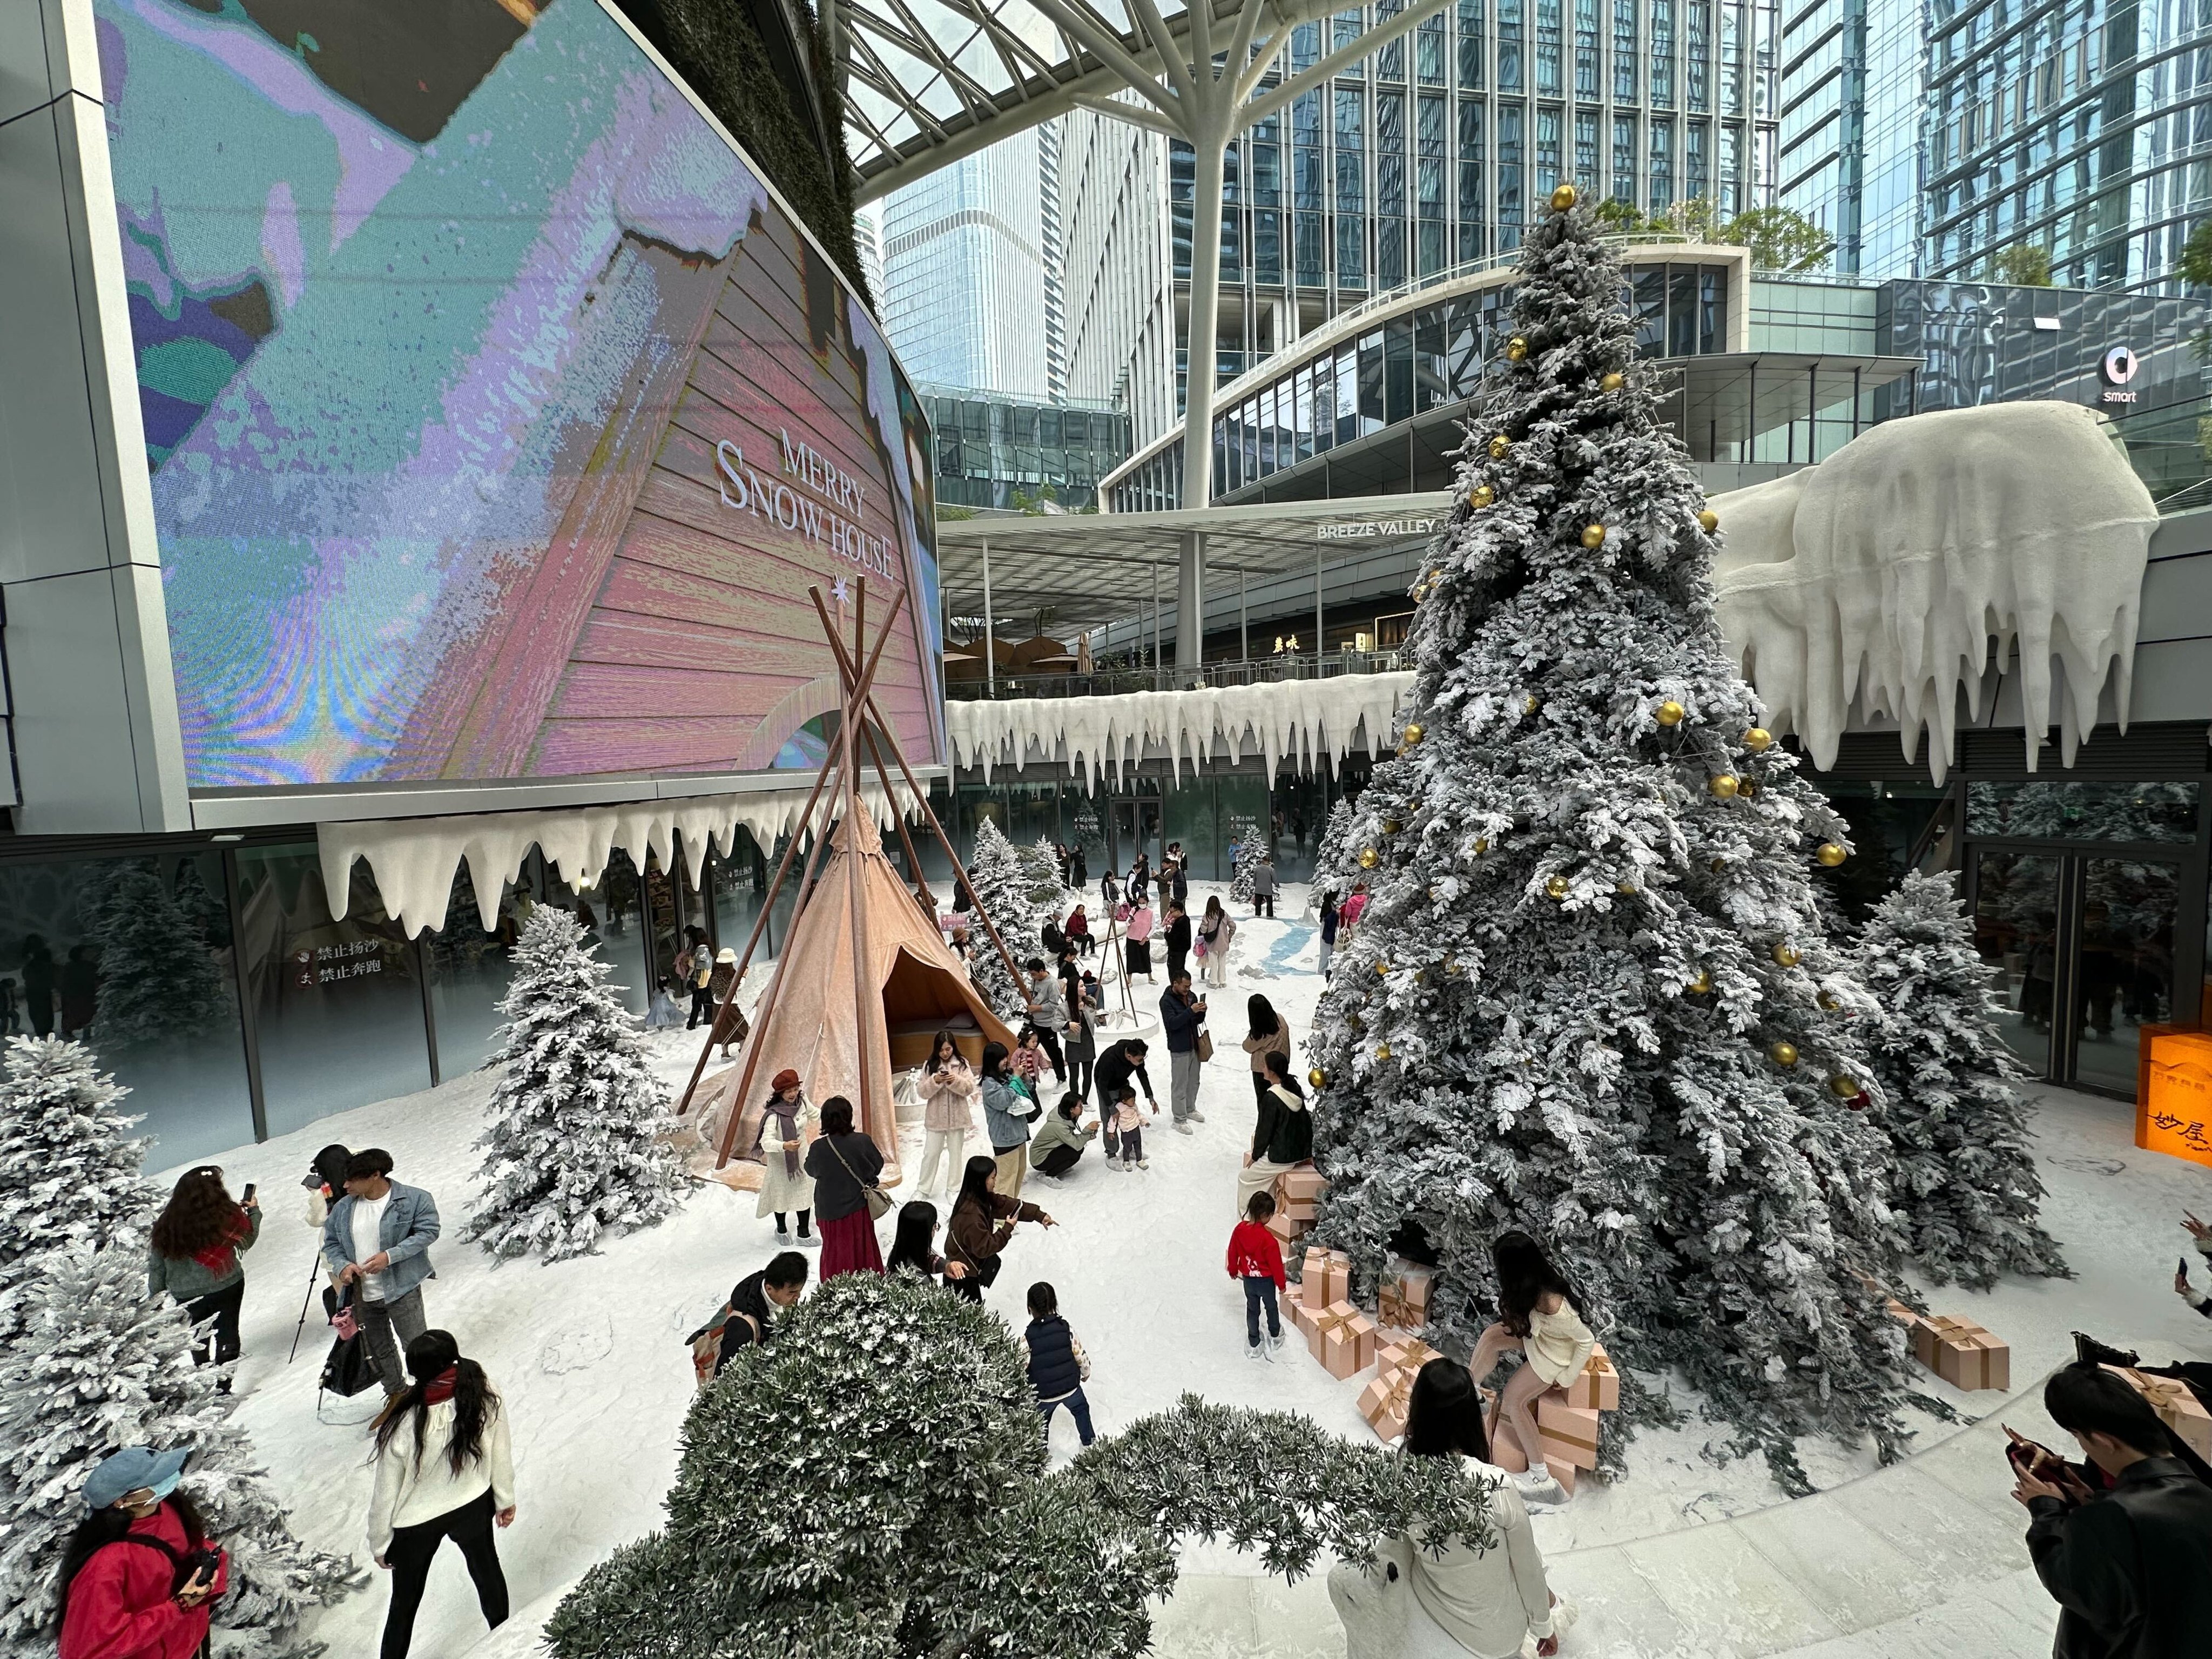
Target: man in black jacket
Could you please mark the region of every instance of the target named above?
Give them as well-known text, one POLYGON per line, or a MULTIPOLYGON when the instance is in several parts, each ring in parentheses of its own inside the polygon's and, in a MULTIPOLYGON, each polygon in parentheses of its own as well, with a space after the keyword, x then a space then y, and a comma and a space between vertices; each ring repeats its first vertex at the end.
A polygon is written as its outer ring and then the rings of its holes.
POLYGON ((1160 1008, 1171 1069, 1171 1110, 1176 1131, 1185 1134, 1194 1133, 1189 1124, 1206 1121, 1197 1104, 1202 1068, 1198 1047, 1206 1014, 1206 1001, 1193 994, 1188 967, 1171 971, 1171 983, 1161 999, 1160 1008))
POLYGON ((2212 1487, 2173 1452, 2173 1441, 2147 1401, 2118 1376, 2094 1366, 2077 1364, 2056 1372, 2045 1388, 2045 1406, 2051 1417, 2077 1440, 2090 1461, 2118 1482, 2112 1491, 2094 1496, 2072 1474, 2049 1468, 2021 1475, 2013 1495, 2033 1516, 2027 1538, 2038 1575, 2061 1609, 2053 1659, 2183 1659, 2212 1651, 2212 1487))
POLYGON ((1170 983, 1185 975, 1194 931, 1182 902, 1171 901, 1167 907, 1169 923, 1166 937, 1169 975, 1170 983))
POLYGON ((1117 1091, 1133 1079, 1143 1091, 1148 1105, 1157 1110, 1157 1097, 1145 1066, 1148 1049, 1146 1042, 1137 1038, 1125 1038, 1111 1043, 1096 1060, 1093 1077, 1096 1097, 1103 1109, 1117 1097, 1117 1091))
POLYGON ((796 1250, 781 1252, 763 1269, 742 1279, 732 1291, 715 1369, 717 1375, 738 1351, 748 1346, 764 1346, 772 1340, 774 1314, 794 1305, 803 1291, 808 1273, 808 1258, 796 1250))

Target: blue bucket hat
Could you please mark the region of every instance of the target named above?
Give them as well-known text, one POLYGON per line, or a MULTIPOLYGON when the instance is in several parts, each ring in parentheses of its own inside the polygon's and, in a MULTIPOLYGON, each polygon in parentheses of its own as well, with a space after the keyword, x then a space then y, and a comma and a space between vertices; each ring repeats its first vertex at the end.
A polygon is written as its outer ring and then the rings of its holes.
POLYGON ((94 1511, 112 1506, 126 1495, 142 1488, 151 1489, 157 1498, 167 1497, 177 1486, 181 1470, 191 1455, 189 1448, 159 1453, 148 1447, 136 1446, 114 1453, 97 1465, 85 1480, 83 1491, 88 1507, 94 1511))

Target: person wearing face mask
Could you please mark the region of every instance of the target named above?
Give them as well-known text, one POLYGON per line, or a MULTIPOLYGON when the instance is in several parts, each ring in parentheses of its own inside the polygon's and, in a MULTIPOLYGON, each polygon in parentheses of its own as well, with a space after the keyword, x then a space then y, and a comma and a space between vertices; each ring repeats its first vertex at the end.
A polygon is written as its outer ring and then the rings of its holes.
POLYGON ((88 1511, 64 1549, 55 1627, 60 1659, 191 1659, 207 1643, 213 1606, 228 1588, 228 1554, 210 1540, 192 1502, 176 1489, 189 1449, 160 1452, 142 1446, 123 1449, 100 1462, 86 1479, 82 1492, 88 1511))

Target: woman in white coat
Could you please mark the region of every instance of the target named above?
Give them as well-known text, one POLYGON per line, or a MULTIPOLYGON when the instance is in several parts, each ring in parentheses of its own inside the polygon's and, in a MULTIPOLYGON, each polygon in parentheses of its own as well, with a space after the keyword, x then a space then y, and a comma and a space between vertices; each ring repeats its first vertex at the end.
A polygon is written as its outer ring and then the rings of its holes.
POLYGON ((933 1040, 932 1058, 921 1069, 918 1085, 925 1103, 925 1144, 915 1192, 925 1195, 935 1189, 940 1158, 947 1162, 944 1191, 956 1193, 964 1164, 966 1137, 975 1129, 974 1108, 981 1095, 981 1082, 960 1053, 950 1030, 939 1030, 933 1040))
POLYGON ((819 1243, 811 1230, 811 1214, 814 1202, 813 1181, 805 1171, 805 1144, 818 1124, 817 1109, 804 1097, 799 1073, 787 1066, 772 1079, 770 1098, 765 1103, 756 1141, 740 1156, 760 1156, 764 1171, 756 1217, 774 1216, 779 1248, 791 1243, 786 1217, 795 1210, 797 1216, 797 1243, 806 1247, 819 1243))
POLYGON ((1439 1358, 1423 1367, 1411 1392, 1403 1454, 1465 1459, 1466 1473, 1492 1486, 1488 1505, 1497 1542, 1485 1550, 1454 1535, 1432 1554, 1432 1539, 1406 1535, 1389 1541, 1368 1569, 1342 1563, 1330 1571, 1328 1588, 1346 1631, 1348 1659, 1517 1659, 1533 1637, 1537 1656, 1558 1655, 1563 1610, 1550 1591, 1526 1507, 1505 1472, 1490 1465, 1479 1394, 1463 1365, 1439 1358))

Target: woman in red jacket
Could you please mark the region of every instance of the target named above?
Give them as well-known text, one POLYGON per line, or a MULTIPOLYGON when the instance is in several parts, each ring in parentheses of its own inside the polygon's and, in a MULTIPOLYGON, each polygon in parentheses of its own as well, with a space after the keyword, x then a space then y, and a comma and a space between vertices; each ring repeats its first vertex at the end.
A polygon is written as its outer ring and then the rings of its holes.
POLYGON ((146 1447, 130 1447, 96 1465, 84 1486, 88 1513, 69 1540, 60 1575, 58 1618, 59 1659, 191 1659, 208 1638, 211 1605, 227 1589, 227 1554, 207 1540, 197 1511, 175 1486, 189 1450, 157 1453, 146 1447))

